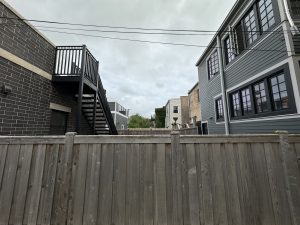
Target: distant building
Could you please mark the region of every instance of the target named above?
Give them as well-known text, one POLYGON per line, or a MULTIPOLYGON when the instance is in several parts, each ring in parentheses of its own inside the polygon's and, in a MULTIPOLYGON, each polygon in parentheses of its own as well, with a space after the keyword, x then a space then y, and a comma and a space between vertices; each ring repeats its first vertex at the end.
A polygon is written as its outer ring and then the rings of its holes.
POLYGON ((201 112, 200 95, 199 88, 199 84, 198 81, 188 93, 189 103, 189 123, 191 127, 193 127, 197 125, 201 122, 202 118, 201 112))
POLYGON ((118 103, 116 102, 109 102, 109 107, 110 107, 114 122, 117 129, 117 130, 121 130, 128 129, 128 125, 129 109, 126 109, 118 103))
POLYGON ((181 105, 181 128, 187 128, 189 123, 189 97, 187 96, 182 96, 180 97, 181 105))
POLYGON ((185 125, 184 124, 188 123, 189 118, 188 115, 188 96, 181 96, 180 98, 172 99, 168 100, 168 101, 165 107, 166 109, 166 115, 165 124, 165 128, 172 128, 179 129, 183 127, 185 125))

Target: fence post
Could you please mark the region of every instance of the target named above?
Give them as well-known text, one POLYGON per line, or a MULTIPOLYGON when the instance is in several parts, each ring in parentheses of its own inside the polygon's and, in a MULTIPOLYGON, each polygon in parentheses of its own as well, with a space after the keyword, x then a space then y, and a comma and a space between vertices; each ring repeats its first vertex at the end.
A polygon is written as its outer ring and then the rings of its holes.
POLYGON ((172 163, 172 181, 173 193, 172 191, 173 199, 173 213, 172 211, 173 223, 171 224, 177 225, 181 225, 183 221, 182 214, 182 208, 181 177, 181 161, 180 156, 181 150, 180 152, 181 147, 180 142, 180 132, 178 131, 172 131, 171 134, 171 143, 172 163))
POLYGON ((297 220, 297 210, 296 210, 294 205, 294 201, 298 201, 298 199, 293 199, 293 195, 291 185, 292 179, 294 179, 293 175, 291 174, 290 173, 289 169, 291 161, 290 158, 289 154, 291 154, 291 150, 289 142, 289 135, 287 131, 275 131, 277 132, 275 133, 279 135, 280 147, 280 151, 282 159, 282 164, 284 173, 285 191, 286 189, 287 198, 289 206, 290 213, 293 225, 297 225, 299 221, 298 222, 296 221, 300 219, 298 218, 297 220))
POLYGON ((72 151, 74 143, 74 137, 78 134, 75 132, 67 132, 65 136, 65 150, 69 152, 70 151, 72 151))

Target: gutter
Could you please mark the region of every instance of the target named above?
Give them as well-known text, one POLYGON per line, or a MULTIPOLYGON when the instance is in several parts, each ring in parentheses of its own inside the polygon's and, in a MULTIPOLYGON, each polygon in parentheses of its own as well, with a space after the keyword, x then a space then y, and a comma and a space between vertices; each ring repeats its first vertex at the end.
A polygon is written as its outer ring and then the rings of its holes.
POLYGON ((291 28, 291 31, 293 35, 298 34, 300 33, 299 30, 295 24, 292 18, 288 4, 287 0, 283 0, 284 8, 286 16, 291 28))
POLYGON ((229 127, 229 123, 228 108, 226 91, 225 86, 224 71, 223 58, 221 42, 220 35, 218 35, 217 38, 217 48, 219 61, 220 75, 221 84, 222 96, 223 108, 225 127, 225 134, 228 135, 230 134, 229 127))

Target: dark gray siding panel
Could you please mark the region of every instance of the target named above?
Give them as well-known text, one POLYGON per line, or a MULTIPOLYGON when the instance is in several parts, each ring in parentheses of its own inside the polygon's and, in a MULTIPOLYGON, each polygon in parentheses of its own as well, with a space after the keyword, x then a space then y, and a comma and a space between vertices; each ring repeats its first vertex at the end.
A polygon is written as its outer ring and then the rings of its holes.
POLYGON ((108 102, 110 110, 113 111, 115 111, 115 102, 108 102))
POLYGON ((280 62, 288 57, 284 36, 281 27, 277 32, 270 35, 270 36, 257 46, 253 48, 258 50, 250 50, 247 55, 243 56, 246 52, 236 58, 236 63, 234 60, 233 65, 229 64, 229 68, 225 70, 226 84, 226 88, 230 88, 250 78, 256 74, 280 62))
POLYGON ((206 66, 206 62, 204 62, 199 65, 198 69, 199 77, 200 97, 202 116, 202 120, 204 121, 208 121, 209 133, 212 134, 224 134, 225 132, 225 125, 223 124, 216 124, 215 121, 214 97, 215 96, 221 94, 221 89, 220 76, 215 77, 213 80, 209 81, 208 82, 208 78, 206 66))
POLYGON ((299 134, 300 132, 300 118, 295 118, 291 119, 283 119, 277 120, 261 121, 251 122, 235 123, 231 123, 230 126, 230 130, 231 134, 247 134, 256 133, 254 134, 261 133, 274 133, 274 131, 279 130, 285 130, 289 132, 290 133, 295 133, 299 134))
MULTIPOLYGON (((123 116, 122 116, 118 114, 116 116, 116 121, 115 123, 117 130, 121 130, 122 129, 122 125, 124 125, 124 129, 127 129, 128 127, 128 119, 123 116)), ((115 116, 115 114, 112 115, 115 116)))

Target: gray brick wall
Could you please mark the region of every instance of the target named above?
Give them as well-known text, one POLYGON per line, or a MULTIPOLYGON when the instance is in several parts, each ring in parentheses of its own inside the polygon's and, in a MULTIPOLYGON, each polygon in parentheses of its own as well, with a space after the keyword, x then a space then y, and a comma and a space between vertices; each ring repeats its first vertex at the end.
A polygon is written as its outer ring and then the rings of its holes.
MULTIPOLYGON (((21 58, 38 67, 51 74, 53 73, 53 70, 55 58, 55 47, 53 46, 33 29, 22 21, 18 20, 2 19, 1 17, 0 22, 1 23, 0 30, 0 47, 21 58)), ((0 3, 0 16, 2 17, 15 18, 19 18, 2 3, 0 3)))
MULTIPOLYGON (((67 131, 75 131, 75 124, 77 104, 73 94, 69 93, 65 88, 53 85, 52 81, 46 79, 11 62, 1 57, 0 58, 0 87, 4 84, 12 87, 12 93, 5 95, 0 93, 0 135, 48 135, 50 130, 51 109, 49 108, 50 102, 63 105, 71 108, 72 112, 69 114, 67 131)), ((83 116, 82 121, 82 134, 92 134, 92 130, 83 116)))

